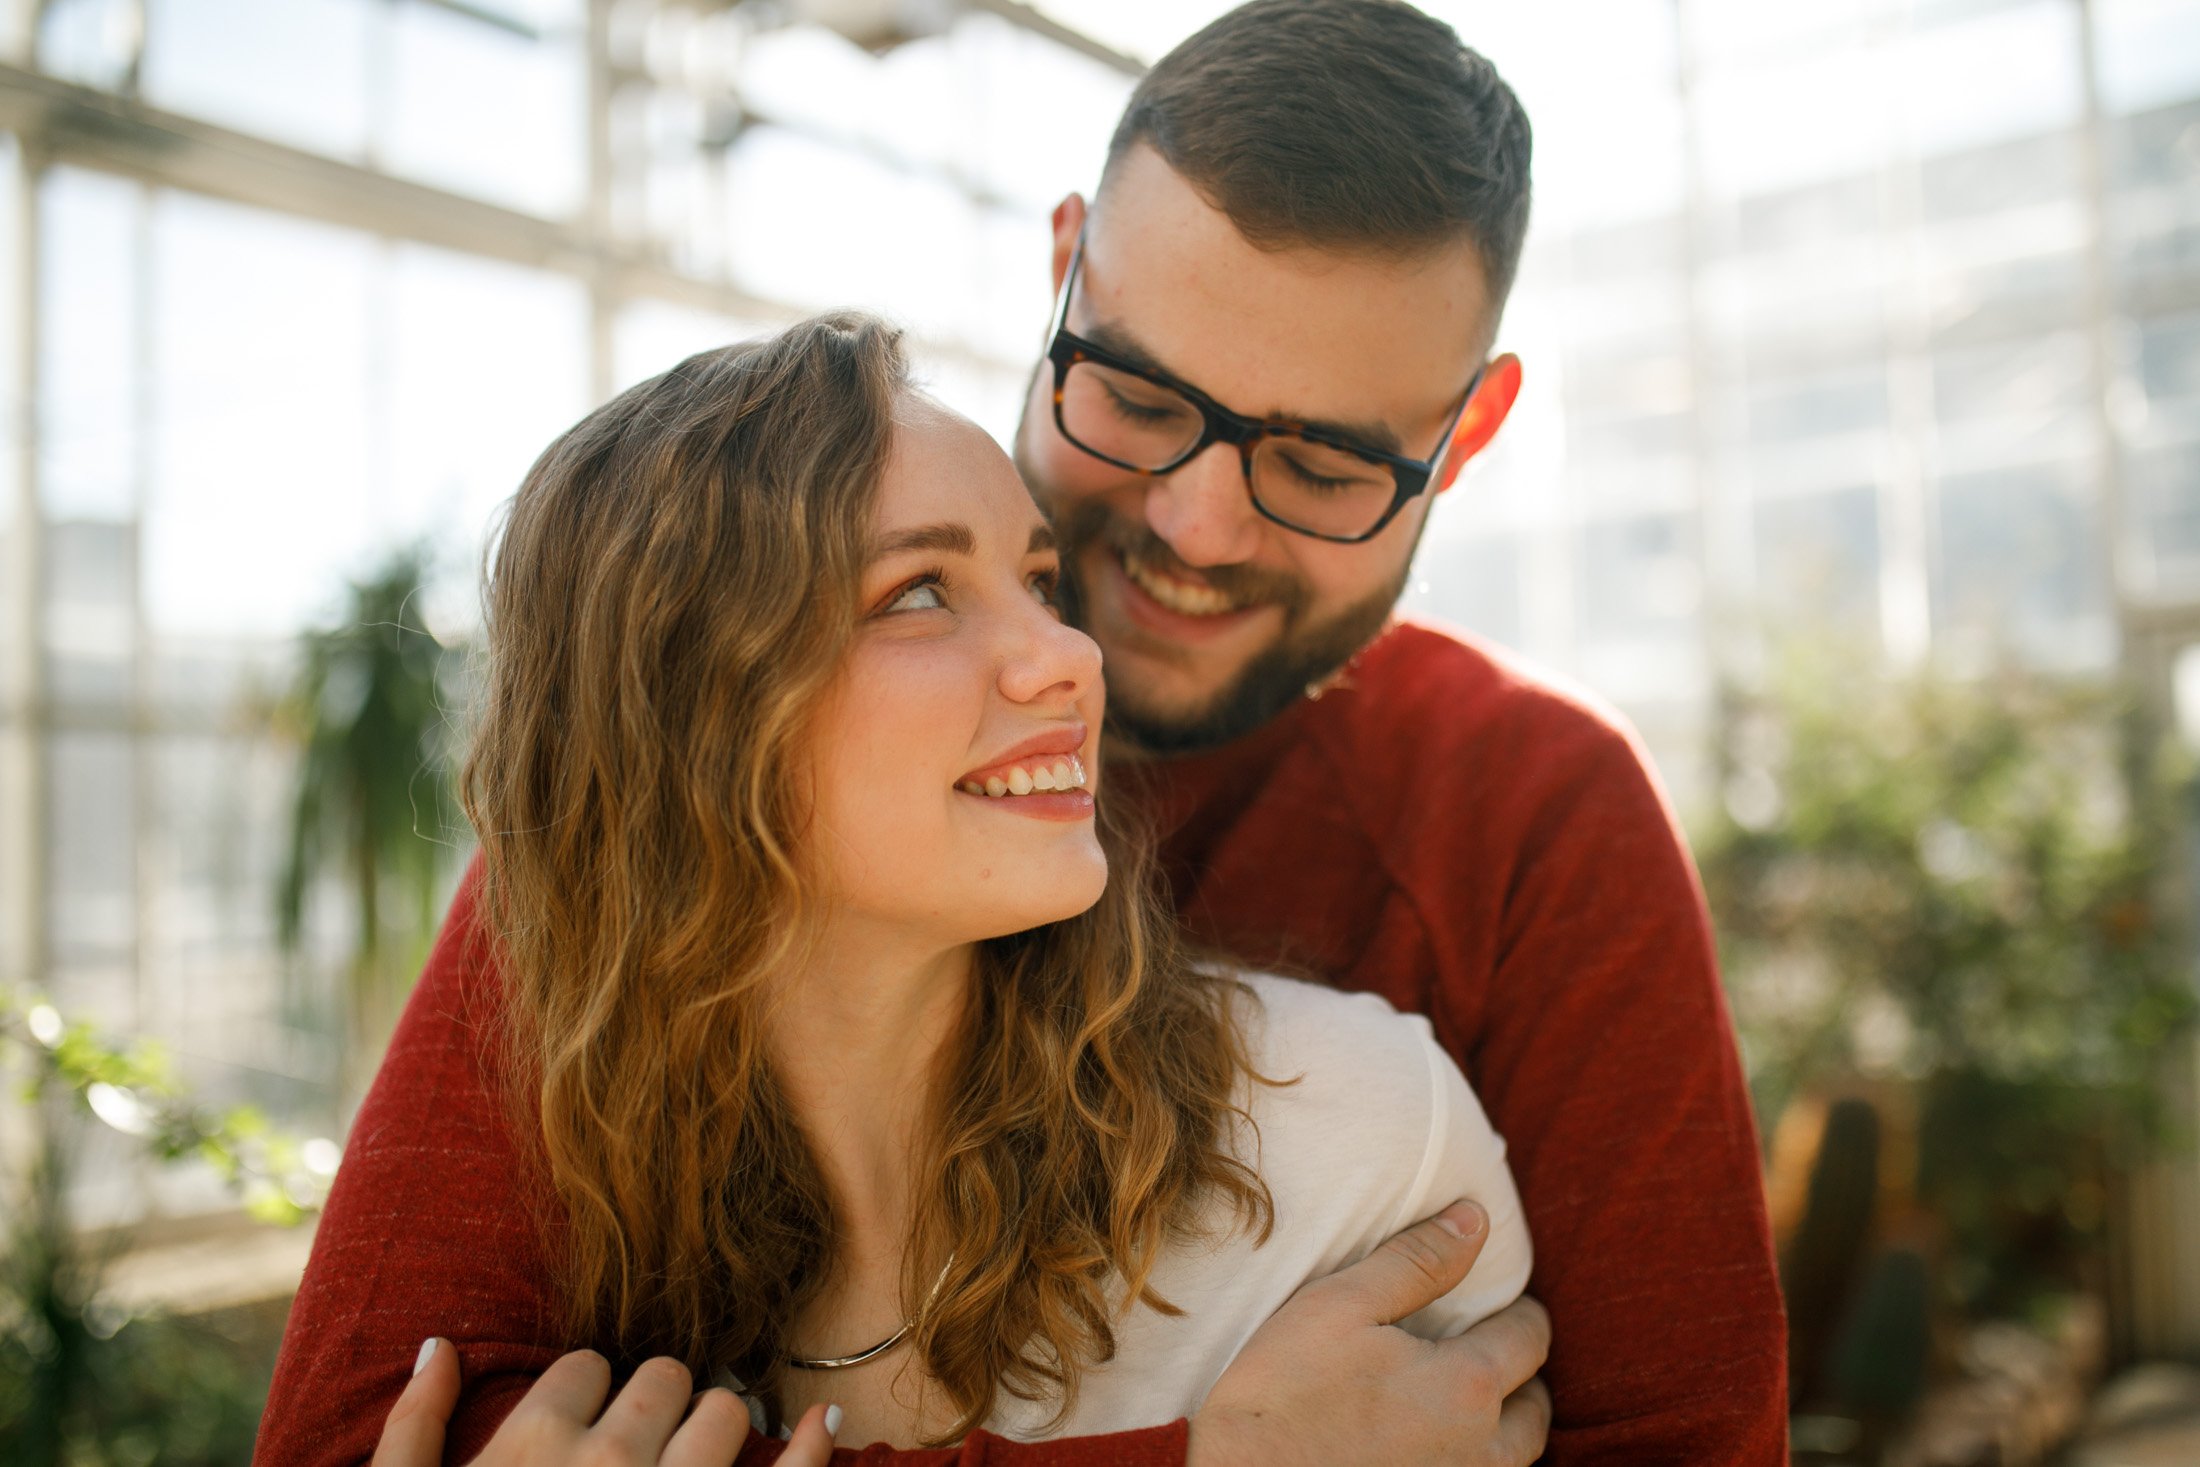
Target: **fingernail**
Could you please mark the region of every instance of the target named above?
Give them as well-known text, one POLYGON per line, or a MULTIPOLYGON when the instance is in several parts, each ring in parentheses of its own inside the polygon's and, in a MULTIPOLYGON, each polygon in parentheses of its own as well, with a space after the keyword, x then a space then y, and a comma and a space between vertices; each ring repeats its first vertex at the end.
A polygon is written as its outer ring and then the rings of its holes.
POLYGON ((427 1366, 434 1356, 438 1339, 431 1337, 422 1343, 411 1374, 416 1376, 427 1366))
POLYGON ((836 1436, 843 1420, 843 1410, 838 1404, 829 1404, 825 1413, 823 1423, 829 1436, 836 1436))
POLYGON ((1486 1229, 1487 1219, 1481 1208, 1472 1202, 1454 1203, 1438 1215, 1435 1220, 1438 1226, 1456 1238, 1465 1239, 1478 1235, 1486 1229))

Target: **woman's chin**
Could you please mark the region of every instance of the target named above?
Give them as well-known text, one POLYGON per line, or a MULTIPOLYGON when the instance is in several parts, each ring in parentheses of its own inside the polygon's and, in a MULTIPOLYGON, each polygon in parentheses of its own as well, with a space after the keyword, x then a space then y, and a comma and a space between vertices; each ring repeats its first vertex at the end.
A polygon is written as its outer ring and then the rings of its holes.
POLYGON ((1095 848, 1088 860, 1035 863, 1011 874, 997 871, 990 881, 972 884, 988 898, 983 910, 972 912, 973 941, 1004 936, 1076 917, 1097 904, 1104 890, 1107 874, 1105 859, 1095 848))

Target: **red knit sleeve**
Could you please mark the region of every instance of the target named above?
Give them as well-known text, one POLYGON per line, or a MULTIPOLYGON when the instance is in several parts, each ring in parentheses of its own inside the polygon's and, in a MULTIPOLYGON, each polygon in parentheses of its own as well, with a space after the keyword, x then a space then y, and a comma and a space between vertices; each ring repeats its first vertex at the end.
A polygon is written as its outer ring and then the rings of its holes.
POLYGON ((490 974, 475 905, 478 872, 468 874, 356 1119, 289 1318, 258 1437, 254 1461, 274 1467, 330 1467, 370 1460, 388 1409, 405 1384, 422 1340, 438 1334, 460 1349, 467 1384, 450 1436, 476 1448, 542 1370, 564 1351, 555 1326, 554 1297, 536 1223, 519 1207, 518 1160, 485 1064, 487 1033, 481 1012, 490 974))
POLYGON ((1548 779, 1526 780, 1499 940, 1469 1071, 1509 1147, 1537 1256, 1530 1292, 1549 1308, 1555 1331, 1546 1376, 1558 1408, 1545 1462, 1770 1467, 1787 1462, 1784 1320, 1770 1247, 1755 1134, 1699 889, 1676 824, 1632 739, 1603 724, 1582 720, 1544 745, 1548 779))
MULTIPOLYGON (((497 985, 475 909, 479 869, 468 873, 355 1123, 286 1327, 253 1458, 260 1467, 346 1467, 370 1461, 387 1412, 406 1383, 421 1341, 442 1335, 458 1347, 466 1384, 447 1437, 446 1460, 465 1463, 478 1453, 539 1374, 568 1349, 539 1226, 523 1198, 521 1158, 493 1085, 488 1046, 497 985)), ((1135 1432, 1033 1445, 1014 1444, 980 1433, 955 1450, 842 1452, 835 1460, 877 1467, 992 1463, 1009 1467, 1182 1467, 1188 1433, 1183 1422, 1135 1432)), ((776 1460, 781 1444, 752 1435, 740 1457, 742 1467, 776 1460)))
MULTIPOLYGON (((833 1458, 836 1467, 1183 1467, 1188 1439, 1188 1424, 1182 1419, 1164 1426, 1100 1436, 1063 1439, 1045 1443, 1016 1443, 980 1431, 957 1447, 930 1452, 898 1451, 883 1445, 857 1450, 837 1450, 833 1458)), ((762 1467, 777 1460, 785 1445, 751 1433, 735 1467, 762 1467)))

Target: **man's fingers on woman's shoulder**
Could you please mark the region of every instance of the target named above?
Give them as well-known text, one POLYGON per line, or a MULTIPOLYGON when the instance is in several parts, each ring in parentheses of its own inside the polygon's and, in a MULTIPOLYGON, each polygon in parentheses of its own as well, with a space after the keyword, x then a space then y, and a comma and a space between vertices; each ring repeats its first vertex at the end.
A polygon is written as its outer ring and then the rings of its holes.
POLYGON ((389 1412, 371 1467, 437 1467, 441 1460, 445 1428, 460 1391, 460 1371, 456 1350, 445 1340, 431 1339, 423 1343, 412 1376, 389 1412))
POLYGON ((1500 1462, 1526 1467, 1542 1455, 1546 1447, 1552 1418, 1552 1402, 1547 1388, 1538 1376, 1529 1380, 1505 1400, 1500 1412, 1498 1432, 1500 1462))
POLYGON ((1332 1276, 1332 1287, 1348 1296, 1355 1311, 1366 1313, 1368 1323, 1393 1324, 1434 1302, 1464 1281, 1488 1236, 1487 1215, 1473 1202, 1460 1202, 1390 1238, 1367 1257, 1332 1276))
POLYGON ((1529 1384, 1546 1363, 1551 1341, 1551 1328, 1547 1310, 1532 1297, 1524 1296, 1442 1345, 1469 1352, 1479 1359, 1502 1393, 1508 1396, 1529 1384))

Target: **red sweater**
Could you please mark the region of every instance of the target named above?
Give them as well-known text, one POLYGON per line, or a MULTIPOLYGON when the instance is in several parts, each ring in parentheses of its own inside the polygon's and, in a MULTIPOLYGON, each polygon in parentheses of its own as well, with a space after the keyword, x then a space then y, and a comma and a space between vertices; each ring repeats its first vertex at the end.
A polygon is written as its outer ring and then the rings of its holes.
MULTIPOLYGON (((1507 1142, 1537 1255, 1531 1289, 1553 1318, 1551 1463, 1785 1464, 1784 1329, 1761 1192, 1754 1133, 1694 872, 1640 749, 1614 716, 1482 646, 1409 622, 1363 651, 1344 682, 1222 751, 1111 772, 1119 787, 1155 812, 1179 906, 1193 931, 1253 965, 1307 968, 1429 1016, 1507 1142)), ((552 1330, 551 1271, 517 1199, 515 1144, 486 1088, 482 1047, 496 999, 469 880, 461 892, 357 1121, 290 1318, 255 1456, 266 1467, 365 1462, 422 1338, 439 1333, 459 1344, 468 1384, 450 1436, 450 1461, 470 1459, 539 1372, 573 1343, 552 1330)), ((840 1462, 1181 1467, 1187 1437, 1180 1423, 1110 1436, 1024 1445, 979 1434, 954 1452, 839 1454, 840 1462)), ((770 1462, 779 1448, 751 1434, 742 1467, 770 1462)))

